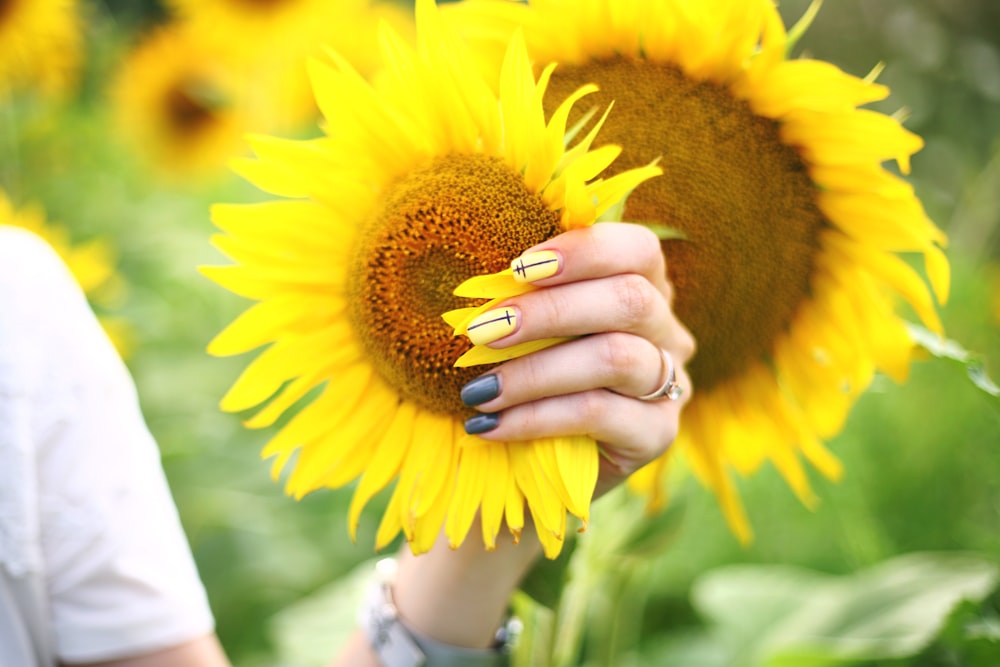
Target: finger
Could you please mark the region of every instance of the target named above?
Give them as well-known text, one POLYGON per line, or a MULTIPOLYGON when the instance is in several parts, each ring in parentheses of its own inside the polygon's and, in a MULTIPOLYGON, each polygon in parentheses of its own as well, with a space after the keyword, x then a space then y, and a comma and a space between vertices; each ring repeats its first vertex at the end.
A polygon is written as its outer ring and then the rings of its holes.
POLYGON ((658 237, 645 226, 628 223, 597 223, 589 227, 568 231, 529 249, 512 263, 515 279, 541 286, 551 286, 627 273, 636 273, 643 276, 670 301, 672 292, 666 277, 665 262, 658 237))
POLYGON ((485 312, 468 324, 467 331, 472 342, 499 349, 523 342, 547 338, 580 336, 609 331, 632 333, 664 345, 670 343, 663 336, 678 326, 665 298, 645 277, 631 273, 571 283, 533 291, 507 300, 501 306, 485 312))
MULTIPOLYGON (((493 427, 478 433, 481 438, 496 441, 524 441, 540 438, 575 435, 587 435, 600 443, 614 470, 612 481, 618 481, 664 453, 676 438, 682 402, 666 400, 646 402, 599 389, 577 393, 545 398, 512 407, 501 412, 477 415, 469 420, 474 426, 485 424, 493 427)), ((690 383, 683 371, 680 376, 681 382, 690 383)))
MULTIPOLYGON (((603 388, 627 396, 639 396, 649 394, 661 386, 666 379, 663 359, 659 348, 647 340, 630 334, 613 332, 581 338, 504 363, 485 377, 475 379, 463 388, 462 397, 465 403, 485 412, 494 412, 547 397, 576 393, 603 388)), ((687 361, 680 355, 673 358, 675 368, 687 361)))

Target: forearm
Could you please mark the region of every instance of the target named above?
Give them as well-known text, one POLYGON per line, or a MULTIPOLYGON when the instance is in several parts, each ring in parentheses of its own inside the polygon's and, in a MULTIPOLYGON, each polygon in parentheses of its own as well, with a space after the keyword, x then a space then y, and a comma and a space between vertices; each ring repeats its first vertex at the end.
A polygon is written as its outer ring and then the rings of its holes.
MULTIPOLYGON (((497 549, 488 553, 478 538, 478 522, 472 529, 469 536, 458 549, 451 550, 443 536, 429 553, 414 557, 406 546, 402 549, 393 595, 401 619, 407 627, 441 643, 470 648, 487 648, 493 643, 496 630, 502 623, 512 592, 541 553, 541 547, 531 527, 525 527, 519 545, 504 531, 498 538, 497 549)), ((358 630, 333 665, 337 667, 379 667, 379 663, 369 646, 363 631, 358 630)))
POLYGON ((477 523, 459 549, 451 550, 444 538, 440 539, 431 552, 418 557, 405 550, 400 560, 398 577, 394 593, 401 618, 412 628, 441 642, 471 648, 486 648, 492 643, 496 629, 501 624, 513 591, 542 551, 532 528, 526 527, 522 533, 520 543, 516 545, 510 533, 501 530, 496 550, 487 553, 479 537, 477 523))

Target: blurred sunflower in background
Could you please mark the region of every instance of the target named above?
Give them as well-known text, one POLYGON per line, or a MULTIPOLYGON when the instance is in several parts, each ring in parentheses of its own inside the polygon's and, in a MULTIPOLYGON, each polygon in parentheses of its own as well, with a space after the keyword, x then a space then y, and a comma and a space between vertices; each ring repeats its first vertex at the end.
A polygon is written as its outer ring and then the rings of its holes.
POLYGON ((246 102, 250 74, 226 58, 225 54, 197 39, 181 26, 168 25, 148 34, 124 60, 114 80, 111 95, 120 136, 157 174, 175 179, 200 178, 221 172, 229 159, 246 150, 243 137, 254 124, 252 110, 246 102))
POLYGON ((346 58, 364 76, 370 75, 379 63, 377 50, 374 46, 378 22, 384 19, 409 38, 413 38, 411 13, 394 2, 372 2, 368 0, 276 0, 265 2, 242 0, 167 0, 167 5, 178 20, 203 42, 223 52, 254 71, 254 84, 249 101, 268 122, 260 129, 293 128, 315 118, 317 111, 308 78, 306 61, 330 47, 346 58))
POLYGON ((97 238, 81 243, 73 243, 68 228, 47 221, 43 210, 37 206, 26 206, 16 209, 4 191, 0 188, 0 225, 8 225, 25 229, 32 232, 46 241, 66 264, 91 304, 98 312, 98 318, 109 337, 121 355, 127 359, 133 347, 133 331, 128 322, 122 319, 106 315, 102 311, 112 310, 121 303, 125 292, 125 281, 115 268, 116 260, 115 253, 106 238, 97 238))
POLYGON ((81 21, 77 0, 1 0, 0 5, 0 100, 13 90, 32 89, 47 95, 60 96, 69 93, 76 81, 82 52, 81 21))
POLYGON ((483 543, 492 548, 503 521, 516 536, 523 526, 526 504, 550 558, 561 550, 569 511, 586 522, 598 468, 596 442, 581 436, 507 445, 466 435, 462 425, 469 412, 459 401, 460 388, 479 372, 453 366, 470 345, 442 320, 442 312, 476 303, 453 295, 453 286, 474 275, 501 269, 528 247, 572 227, 589 224, 641 182, 659 173, 656 167, 636 168, 605 180, 593 179, 618 156, 615 146, 588 150, 595 130, 579 148, 565 152, 566 119, 573 104, 594 89, 587 85, 567 96, 547 124, 541 105, 551 67, 536 82, 522 39, 510 40, 499 74, 500 94, 495 93, 471 62, 463 44, 444 26, 433 0, 417 0, 417 50, 387 26, 379 35, 386 66, 374 88, 339 55, 312 67, 313 83, 329 136, 305 142, 259 137, 251 141, 259 159, 238 161, 238 171, 262 189, 288 199, 252 205, 216 205, 212 218, 224 232, 214 244, 236 264, 202 269, 209 279, 257 303, 228 326, 208 347, 214 355, 234 355, 271 343, 245 370, 221 402, 224 410, 239 411, 270 402, 245 423, 265 428, 306 395, 312 398, 264 448, 277 476, 296 454, 285 488, 296 498, 322 487, 339 488, 360 477, 347 518, 352 538, 365 503, 397 479, 375 540, 381 549, 402 531, 416 554, 431 548, 443 526, 453 546, 463 542, 477 513, 481 514, 483 543))
MULTIPOLYGON (((886 87, 850 76, 827 62, 786 58, 794 44, 771 0, 653 0, 533 0, 528 4, 503 0, 470 0, 451 6, 447 14, 458 30, 475 41, 481 62, 496 63, 502 44, 516 27, 522 27, 534 63, 560 62, 547 90, 546 109, 550 114, 562 96, 581 85, 595 82, 601 90, 588 100, 596 106, 616 102, 601 136, 624 147, 609 174, 659 159, 665 175, 641 186, 626 202, 624 219, 664 225, 680 231, 684 238, 661 242, 676 291, 675 310, 697 338, 699 349, 689 368, 697 392, 685 411, 680 434, 671 452, 633 476, 631 484, 649 495, 653 509, 665 502, 667 463, 679 454, 719 498, 728 523, 741 541, 750 540, 751 531, 730 473, 750 474, 770 460, 805 504, 815 503, 802 458, 830 479, 841 476, 841 464, 821 443, 840 431, 851 406, 879 370, 900 382, 907 377, 913 346, 895 302, 902 297, 930 330, 942 332, 931 291, 899 253, 922 253, 937 303, 945 303, 949 289, 949 265, 941 249, 946 238, 927 217, 911 186, 882 164, 894 159, 904 173, 922 142, 891 117, 858 107, 887 97, 886 87)), ((586 109, 578 107, 569 122, 577 121, 586 109)))

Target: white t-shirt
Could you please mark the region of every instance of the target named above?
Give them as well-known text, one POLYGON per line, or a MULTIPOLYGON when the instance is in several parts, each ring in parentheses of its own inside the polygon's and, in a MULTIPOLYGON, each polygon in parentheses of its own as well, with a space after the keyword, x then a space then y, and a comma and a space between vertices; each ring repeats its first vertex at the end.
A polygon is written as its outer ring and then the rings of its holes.
POLYGON ((75 662, 107 660, 146 653, 203 636, 213 630, 213 619, 161 467, 158 449, 144 422, 131 377, 101 329, 69 271, 46 243, 28 232, 0 224, 0 667, 49 667, 58 661, 75 662))

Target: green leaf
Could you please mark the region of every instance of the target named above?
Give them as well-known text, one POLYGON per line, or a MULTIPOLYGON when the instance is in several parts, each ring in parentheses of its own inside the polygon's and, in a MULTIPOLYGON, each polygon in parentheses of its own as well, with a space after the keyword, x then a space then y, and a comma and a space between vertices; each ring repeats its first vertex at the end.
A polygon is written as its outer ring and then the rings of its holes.
POLYGON ((907 329, 913 341, 921 348, 935 357, 956 362, 964 367, 967 374, 973 384, 984 392, 994 397, 1000 397, 1000 387, 987 374, 984 363, 979 355, 966 350, 960 343, 954 340, 941 337, 927 329, 914 323, 907 323, 907 329))
POLYGON ((1000 601, 1000 596, 995 592, 989 600, 981 604, 971 601, 964 601, 954 609, 936 640, 921 653, 913 663, 913 667, 934 667, 938 665, 1000 665, 1000 611, 997 606, 1000 601))
POLYGON ((648 222, 639 222, 635 224, 640 224, 653 231, 660 241, 677 240, 687 240, 687 236, 683 230, 671 227, 660 223, 648 222))
POLYGON ((604 213, 597 217, 596 222, 613 222, 622 221, 624 218, 624 210, 627 198, 626 196, 605 210, 604 213))
POLYGON ((762 566, 727 567, 710 573, 694 585, 693 604, 716 625, 716 637, 730 649, 732 664, 756 667, 821 667, 829 665, 904 658, 916 655, 937 635, 954 607, 964 599, 980 601, 990 593, 998 581, 998 567, 994 561, 970 555, 926 553, 905 555, 852 575, 833 577, 788 567, 762 566))
POLYGON ((966 369, 970 379, 976 386, 992 396, 1000 397, 1000 388, 987 374, 983 363, 977 360, 973 360, 966 364, 966 369))

